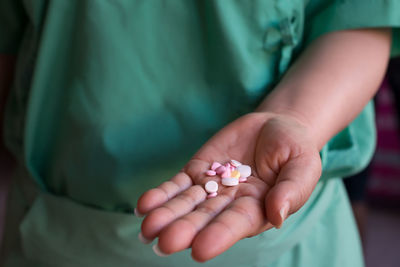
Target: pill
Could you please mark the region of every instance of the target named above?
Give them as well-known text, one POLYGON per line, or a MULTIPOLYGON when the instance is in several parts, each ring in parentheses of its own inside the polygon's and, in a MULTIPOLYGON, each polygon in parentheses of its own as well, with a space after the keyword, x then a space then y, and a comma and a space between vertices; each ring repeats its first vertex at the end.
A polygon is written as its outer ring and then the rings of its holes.
POLYGON ((215 176, 216 174, 217 173, 213 170, 208 170, 206 173, 207 176, 215 176))
POLYGON ((210 193, 214 193, 218 191, 218 183, 214 181, 209 181, 205 184, 205 188, 206 192, 210 193))
POLYGON ((239 184, 239 180, 235 178, 222 178, 221 183, 226 186, 235 186, 239 184))
POLYGON ((213 198, 217 196, 219 194, 216 192, 212 193, 211 193, 207 195, 207 198, 213 198))
POLYGON ((239 178, 241 175, 239 171, 238 170, 234 170, 231 174, 230 178, 231 177, 234 178, 239 179, 239 178))
POLYGON ((214 162, 211 166, 211 170, 215 171, 217 168, 221 166, 222 165, 218 162, 214 162))
POLYGON ((224 173, 221 174, 221 178, 227 178, 231 177, 231 173, 230 169, 226 169, 224 173))
POLYGON ((231 159, 230 162, 231 165, 235 167, 237 167, 243 164, 238 161, 231 159))
POLYGON ((216 170, 215 170, 218 175, 220 175, 225 172, 226 168, 223 166, 218 167, 216 170))
POLYGON ((240 172, 241 176, 239 177, 245 178, 249 177, 251 174, 251 167, 247 165, 241 165, 237 167, 236 170, 240 172))
POLYGON ((240 177, 239 180, 240 183, 246 182, 247 180, 247 178, 240 177))

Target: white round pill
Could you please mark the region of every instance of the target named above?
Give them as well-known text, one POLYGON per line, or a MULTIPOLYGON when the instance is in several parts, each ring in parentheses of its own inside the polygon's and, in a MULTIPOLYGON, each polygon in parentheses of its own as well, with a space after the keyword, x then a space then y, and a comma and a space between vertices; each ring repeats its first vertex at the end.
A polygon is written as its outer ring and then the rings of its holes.
POLYGON ((235 169, 239 171, 241 175, 240 177, 242 178, 246 178, 250 176, 251 174, 251 167, 247 165, 240 165, 235 169))
POLYGON ((222 178, 221 183, 226 186, 235 186, 239 184, 239 179, 235 178, 222 178))
POLYGON ((210 193, 214 193, 218 191, 218 183, 214 181, 209 181, 205 184, 205 188, 206 192, 210 193))

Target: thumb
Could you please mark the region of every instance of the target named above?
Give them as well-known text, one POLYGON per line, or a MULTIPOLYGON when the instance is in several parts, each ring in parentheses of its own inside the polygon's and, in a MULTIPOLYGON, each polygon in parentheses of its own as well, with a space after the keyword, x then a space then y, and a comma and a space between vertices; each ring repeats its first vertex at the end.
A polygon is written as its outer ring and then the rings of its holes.
POLYGON ((269 191, 265 199, 265 206, 267 218, 269 222, 278 228, 280 228, 286 218, 291 214, 295 212, 303 206, 310 196, 321 174, 321 161, 318 153, 304 153, 289 159, 280 170, 274 186, 269 191))

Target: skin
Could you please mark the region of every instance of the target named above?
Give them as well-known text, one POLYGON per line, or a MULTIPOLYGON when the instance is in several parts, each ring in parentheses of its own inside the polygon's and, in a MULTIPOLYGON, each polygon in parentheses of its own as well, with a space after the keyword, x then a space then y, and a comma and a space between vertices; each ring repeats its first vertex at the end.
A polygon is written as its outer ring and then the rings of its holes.
POLYGON ((209 260, 224 252, 239 240, 256 235, 273 227, 280 227, 285 219, 304 205, 315 187, 321 174, 321 163, 319 153, 324 144, 353 120, 376 92, 385 73, 390 52, 391 31, 387 29, 363 29, 337 32, 324 35, 314 41, 299 58, 272 93, 268 95, 256 111, 239 118, 222 129, 206 143, 202 147, 176 176, 157 187, 145 192, 138 201, 137 209, 139 213, 146 215, 142 223, 142 235, 150 240, 158 237, 158 245, 161 251, 168 254, 191 248, 193 259, 200 262, 209 260), (204 184, 210 180, 219 181, 214 177, 206 177, 205 173, 213 161, 226 162, 230 159, 234 159, 251 166, 253 171, 247 182, 234 187, 225 187, 220 185, 217 198, 207 199, 204 184))

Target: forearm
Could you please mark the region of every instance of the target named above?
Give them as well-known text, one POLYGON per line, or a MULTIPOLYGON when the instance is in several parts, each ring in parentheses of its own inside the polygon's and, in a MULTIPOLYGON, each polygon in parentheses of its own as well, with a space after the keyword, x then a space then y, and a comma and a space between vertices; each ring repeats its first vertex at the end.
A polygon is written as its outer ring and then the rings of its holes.
POLYGON ((290 115, 294 116, 308 126, 311 134, 316 141, 316 145, 321 149, 325 143, 354 119, 376 92, 385 73, 390 52, 391 36, 391 31, 386 29, 367 29, 361 30, 343 31, 331 33, 321 37, 311 44, 290 69, 283 79, 271 94, 263 101, 258 110, 290 115))

